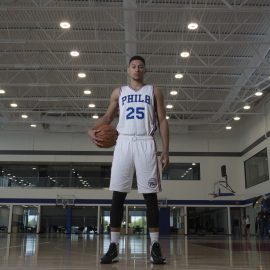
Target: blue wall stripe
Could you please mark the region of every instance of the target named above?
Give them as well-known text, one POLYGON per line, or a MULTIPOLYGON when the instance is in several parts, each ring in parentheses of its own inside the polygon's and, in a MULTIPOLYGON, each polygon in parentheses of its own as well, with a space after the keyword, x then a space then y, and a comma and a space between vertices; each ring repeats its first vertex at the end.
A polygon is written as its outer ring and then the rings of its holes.
MULTIPOLYGON (((63 151, 47 150, 49 151, 43 150, 35 150, 37 151, 29 150, 0 150, 0 155, 71 155, 73 156, 77 155, 88 156, 111 156, 113 155, 113 151, 63 151)), ((170 152, 170 156, 223 156, 236 157, 240 157, 242 153, 238 152, 170 152)))
MULTIPOLYGON (((247 200, 167 200, 167 204, 170 205, 190 205, 188 206, 197 205, 207 205, 218 206, 225 205, 238 206, 236 205, 243 206, 252 203, 254 199, 249 199, 247 200)), ((0 198, 0 203, 3 204, 10 204, 10 203, 14 204, 18 203, 19 204, 50 204, 55 205, 56 203, 56 199, 48 199, 44 198, 44 199, 21 198, 0 198)), ((88 204, 92 205, 95 204, 99 205, 103 204, 108 205, 112 204, 110 199, 75 199, 75 204, 77 205, 88 204)), ((125 204, 144 205, 144 200, 126 200, 125 204)))

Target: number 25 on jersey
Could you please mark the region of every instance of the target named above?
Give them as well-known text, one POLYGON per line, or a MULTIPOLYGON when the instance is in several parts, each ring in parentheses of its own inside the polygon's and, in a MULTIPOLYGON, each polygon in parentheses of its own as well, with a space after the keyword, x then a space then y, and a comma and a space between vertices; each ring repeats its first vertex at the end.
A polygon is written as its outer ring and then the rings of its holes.
POLYGON ((144 119, 145 115, 145 108, 143 107, 128 107, 126 111, 127 111, 126 119, 136 119, 134 118, 140 119, 144 119))

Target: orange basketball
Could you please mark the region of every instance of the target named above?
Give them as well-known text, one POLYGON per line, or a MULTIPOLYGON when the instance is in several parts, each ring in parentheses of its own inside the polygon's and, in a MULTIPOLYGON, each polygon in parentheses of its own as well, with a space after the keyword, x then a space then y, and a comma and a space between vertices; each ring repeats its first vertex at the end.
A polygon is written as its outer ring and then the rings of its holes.
POLYGON ((98 145, 98 147, 104 148, 108 148, 112 147, 116 144, 117 136, 118 138, 118 133, 116 129, 113 126, 105 124, 106 125, 102 125, 96 128, 96 129, 100 131, 96 133, 96 137, 103 140, 101 143, 103 145, 98 145))

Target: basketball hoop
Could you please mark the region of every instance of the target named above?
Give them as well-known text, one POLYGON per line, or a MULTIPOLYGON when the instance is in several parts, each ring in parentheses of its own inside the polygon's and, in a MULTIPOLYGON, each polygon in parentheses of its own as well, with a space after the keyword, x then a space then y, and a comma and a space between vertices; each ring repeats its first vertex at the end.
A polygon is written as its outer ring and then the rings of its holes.
POLYGON ((57 195, 56 202, 56 206, 61 206, 65 209, 68 206, 73 206, 75 205, 75 201, 76 197, 73 195, 57 195))
POLYGON ((213 193, 209 193, 210 196, 213 196, 213 198, 216 198, 220 196, 235 196, 235 192, 231 186, 229 185, 228 181, 228 177, 226 171, 226 166, 224 165, 222 166, 221 167, 221 175, 223 178, 223 180, 221 180, 214 182, 213 187, 213 193))

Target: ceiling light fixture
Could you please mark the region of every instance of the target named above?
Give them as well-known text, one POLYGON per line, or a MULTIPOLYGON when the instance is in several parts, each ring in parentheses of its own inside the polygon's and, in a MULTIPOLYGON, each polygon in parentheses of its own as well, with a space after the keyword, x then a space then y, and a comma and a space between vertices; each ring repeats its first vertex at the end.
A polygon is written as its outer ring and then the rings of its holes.
POLYGON ((64 29, 69 29, 71 25, 70 24, 69 22, 64 21, 60 23, 60 27, 64 29))
POLYGON ((255 94, 255 96, 262 96, 263 94, 263 92, 261 91, 257 91, 255 94))
POLYGON ((196 30, 198 28, 198 24, 194 22, 192 22, 188 24, 188 29, 191 30, 196 30))
POLYGON ((23 115, 22 113, 21 118, 27 119, 28 117, 28 115, 24 114, 23 115))
POLYGON ((97 115, 93 115, 92 118, 94 119, 98 119, 100 117, 97 115))
POLYGON ((230 126, 226 126, 226 130, 231 130, 233 128, 230 126))
POLYGON ((85 78, 86 76, 86 74, 84 73, 78 73, 78 77, 81 78, 85 78))
POLYGON ((180 79, 183 78, 183 74, 179 73, 176 73, 175 76, 176 79, 180 79))
POLYGON ((167 103, 166 108, 171 109, 174 107, 172 104, 168 104, 167 103))
POLYGON ((186 51, 182 51, 184 52, 181 52, 180 56, 183 58, 186 58, 190 56, 190 53, 186 51))
POLYGON ((170 118, 170 116, 166 116, 166 119, 169 120, 170 118))
POLYGON ((236 121, 239 121, 241 118, 239 116, 235 116, 233 119, 236 121))
POLYGON ((90 108, 95 108, 96 106, 96 105, 92 103, 87 106, 90 108))
POLYGON ((86 89, 85 91, 84 89, 84 94, 86 95, 90 95, 92 93, 91 90, 86 89))
POLYGON ((71 51, 70 54, 72 57, 78 57, 80 55, 78 51, 71 51))
POLYGON ((19 106, 15 103, 11 103, 10 106, 14 108, 18 107, 19 106))
POLYGON ((35 124, 31 124, 30 127, 36 128, 38 126, 35 124))
POLYGON ((248 105, 248 104, 244 106, 243 109, 248 110, 251 108, 250 105, 248 105))
POLYGON ((170 95, 174 95, 173 96, 178 94, 179 93, 175 90, 172 90, 170 93, 170 95))
POLYGON ((0 90, 0 94, 5 94, 6 93, 5 90, 1 89, 0 90))

